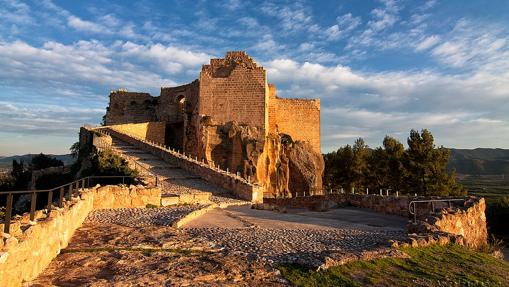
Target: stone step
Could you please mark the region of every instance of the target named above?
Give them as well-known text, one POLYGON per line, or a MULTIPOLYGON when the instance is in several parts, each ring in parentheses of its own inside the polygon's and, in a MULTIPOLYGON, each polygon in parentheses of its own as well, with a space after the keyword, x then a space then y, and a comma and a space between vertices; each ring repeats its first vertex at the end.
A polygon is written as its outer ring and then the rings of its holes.
POLYGON ((167 206, 183 204, 210 204, 210 198, 212 194, 209 192, 194 192, 192 193, 175 195, 177 194, 163 194, 161 198, 161 206, 167 206))

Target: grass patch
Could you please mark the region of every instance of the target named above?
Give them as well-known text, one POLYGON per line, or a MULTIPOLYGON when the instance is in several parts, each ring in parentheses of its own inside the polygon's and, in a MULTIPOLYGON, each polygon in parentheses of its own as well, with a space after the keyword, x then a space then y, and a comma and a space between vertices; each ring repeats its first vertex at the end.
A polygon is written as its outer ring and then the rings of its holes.
POLYGON ((150 204, 146 204, 146 208, 159 208, 159 206, 152 204, 148 203, 150 204))
POLYGON ((197 251, 184 249, 174 248, 140 248, 118 247, 100 247, 96 248, 89 248, 65 249, 61 250, 61 254, 70 253, 87 253, 110 252, 116 252, 120 251, 135 252, 152 253, 161 252, 178 253, 176 254, 189 255, 195 253, 204 253, 204 251, 197 251))
POLYGON ((296 286, 509 286, 509 263, 495 258, 488 254, 474 251, 456 245, 442 246, 437 245, 421 248, 407 248, 403 249, 411 258, 387 258, 368 261, 358 261, 317 272, 295 264, 278 266, 284 277, 296 286))

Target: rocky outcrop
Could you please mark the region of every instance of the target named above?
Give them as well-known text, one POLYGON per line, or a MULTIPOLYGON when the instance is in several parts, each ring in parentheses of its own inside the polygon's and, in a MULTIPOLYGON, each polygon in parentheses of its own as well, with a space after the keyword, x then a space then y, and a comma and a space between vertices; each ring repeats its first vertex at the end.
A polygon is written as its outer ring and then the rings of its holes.
POLYGON ((312 194, 316 195, 322 193, 322 176, 324 169, 324 161, 322 155, 314 151, 312 146, 305 142, 296 142, 291 147, 287 148, 286 153, 289 165, 289 189, 292 194, 292 196, 304 194, 312 194))
POLYGON ((305 142, 293 142, 290 136, 284 134, 268 135, 265 145, 263 156, 259 159, 258 166, 258 179, 266 188, 267 196, 284 197, 292 197, 305 194, 322 194, 322 176, 324 168, 324 163, 323 158, 320 154, 313 150, 312 146, 305 142))
POLYGON ((263 132, 261 129, 254 127, 245 125, 241 125, 234 121, 221 125, 210 124, 204 128, 205 150, 205 154, 207 161, 212 161, 217 166, 224 170, 228 169, 231 172, 235 173, 239 172, 243 178, 249 178, 253 181, 256 181, 256 173, 258 158, 263 152, 264 145, 263 132))
POLYGON ((224 170, 228 169, 231 173, 239 173, 243 178, 264 185, 266 196, 289 197, 305 194, 321 194, 324 165, 323 157, 307 142, 293 141, 290 136, 283 134, 270 134, 265 136, 263 130, 252 126, 238 124, 234 121, 221 125, 214 122, 210 119, 202 121, 203 153, 207 161, 211 161, 217 166, 224 170))

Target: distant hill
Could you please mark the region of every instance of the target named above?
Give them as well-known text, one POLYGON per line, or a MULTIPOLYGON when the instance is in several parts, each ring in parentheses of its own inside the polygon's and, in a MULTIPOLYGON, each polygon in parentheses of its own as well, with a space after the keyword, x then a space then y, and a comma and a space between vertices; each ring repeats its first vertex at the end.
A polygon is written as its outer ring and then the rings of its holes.
POLYGON ((450 170, 454 168, 458 174, 484 175, 505 174, 509 174, 509 149, 504 149, 479 148, 475 149, 451 149, 451 155, 448 167, 450 170))
MULTIPOLYGON (((22 160, 26 163, 30 163, 32 158, 33 157, 37 155, 38 154, 24 154, 26 155, 6 156, 0 156, 0 169, 10 169, 12 166, 12 161, 15 160, 19 161, 22 160)), ((53 155, 49 154, 48 156, 54 157, 64 162, 65 166, 66 165, 72 164, 75 160, 70 154, 60 155, 53 155)))

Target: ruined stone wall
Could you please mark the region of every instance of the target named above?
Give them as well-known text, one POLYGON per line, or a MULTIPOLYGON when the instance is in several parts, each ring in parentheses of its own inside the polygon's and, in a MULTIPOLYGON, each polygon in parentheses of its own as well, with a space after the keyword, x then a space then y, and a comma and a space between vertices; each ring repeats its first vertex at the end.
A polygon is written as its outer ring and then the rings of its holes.
POLYGON ((156 111, 158 104, 158 98, 154 97, 147 93, 141 93, 121 91, 115 91, 110 94, 110 100, 105 119, 105 124, 107 125, 131 123, 136 123, 157 121, 156 115, 156 111))
POLYGON ((269 125, 275 128, 278 132, 290 135, 294 141, 304 141, 309 143, 316 152, 320 153, 320 100, 293 99, 275 98, 272 103, 274 111, 274 116, 269 115, 269 125))
POLYGON ((266 117, 266 105, 268 94, 266 91, 266 72, 262 67, 258 67, 254 61, 243 52, 227 52, 225 59, 211 59, 210 65, 204 65, 200 74, 200 89, 199 114, 210 116, 214 122, 219 124, 234 121, 243 124, 265 129, 266 117))
POLYGON ((74 233, 81 225, 92 210, 103 208, 121 208, 144 207, 149 203, 160 203, 161 190, 157 188, 151 189, 146 189, 141 186, 106 186, 82 190, 80 197, 75 197, 70 201, 66 201, 63 208, 55 208, 46 214, 42 211, 37 211, 35 224, 28 221, 30 215, 26 214, 11 223, 10 234, 0 238, 0 286, 21 286, 23 282, 35 279, 64 248, 66 248, 74 233))
POLYGON ((156 111, 158 121, 163 121, 170 123, 182 122, 186 113, 192 113, 198 101, 199 91, 199 84, 198 80, 192 81, 192 83, 176 87, 163 87, 160 94, 158 104, 156 111))
POLYGON ((161 144, 165 144, 165 134, 166 122, 145 122, 147 123, 130 124, 112 125, 111 127, 115 129, 131 136, 149 141, 155 142, 161 144))

